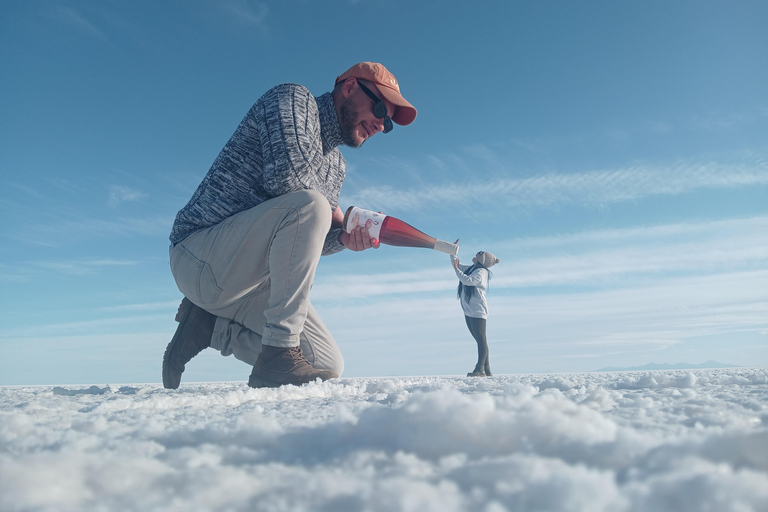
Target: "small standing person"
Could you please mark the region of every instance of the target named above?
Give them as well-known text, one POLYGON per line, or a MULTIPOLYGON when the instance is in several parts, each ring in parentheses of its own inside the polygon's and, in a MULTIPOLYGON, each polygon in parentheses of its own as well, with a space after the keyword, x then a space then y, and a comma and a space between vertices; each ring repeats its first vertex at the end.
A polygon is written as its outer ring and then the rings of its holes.
POLYGON ((452 263, 459 281, 457 294, 464 312, 466 323, 477 344, 478 350, 478 358, 477 363, 473 371, 467 374, 468 377, 479 377, 492 376, 489 361, 489 352, 486 333, 486 322, 488 315, 486 292, 491 275, 489 268, 501 261, 488 251, 479 251, 472 261, 472 265, 461 265, 457 257, 451 256, 452 263))

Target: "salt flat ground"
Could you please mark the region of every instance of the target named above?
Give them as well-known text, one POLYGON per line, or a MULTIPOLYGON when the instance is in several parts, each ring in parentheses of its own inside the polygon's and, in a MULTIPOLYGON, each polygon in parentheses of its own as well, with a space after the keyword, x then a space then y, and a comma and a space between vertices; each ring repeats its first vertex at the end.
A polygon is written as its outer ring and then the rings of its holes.
POLYGON ((713 370, 496 376, 484 379, 452 377, 354 378, 272 390, 251 390, 243 383, 186 383, 177 391, 164 390, 158 384, 88 386, 0 387, 0 509, 4 511, 388 511, 585 511, 684 511, 768 511, 768 368, 713 370))

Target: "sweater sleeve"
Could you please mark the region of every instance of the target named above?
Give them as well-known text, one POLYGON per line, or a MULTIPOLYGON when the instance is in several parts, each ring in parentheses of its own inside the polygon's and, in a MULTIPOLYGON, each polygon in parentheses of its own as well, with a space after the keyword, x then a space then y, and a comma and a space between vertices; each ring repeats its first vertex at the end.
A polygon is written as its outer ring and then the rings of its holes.
POLYGON ((340 252, 347 248, 338 240, 339 236, 342 232, 342 228, 331 228, 326 238, 322 252, 323 256, 331 255, 340 252))
POLYGON ((335 176, 331 176, 334 167, 329 159, 336 155, 324 155, 318 107, 314 97, 306 88, 293 84, 284 84, 274 88, 262 98, 256 121, 261 125, 259 131, 263 156, 263 181, 262 185, 269 196, 274 197, 302 189, 308 189, 331 192, 326 194, 332 209, 337 206, 338 191, 334 181, 335 176))
MULTIPOLYGON (((344 177, 344 159, 337 149, 324 151, 320 111, 316 99, 305 87, 294 84, 283 84, 272 89, 264 97, 258 110, 257 121, 260 125, 259 131, 263 156, 263 176, 262 185, 267 195, 273 197, 303 189, 317 190, 323 193, 333 210, 338 207, 338 197, 344 177)), ((329 255, 342 251, 346 247, 337 240, 341 230, 334 228, 327 234, 322 254, 329 255)))

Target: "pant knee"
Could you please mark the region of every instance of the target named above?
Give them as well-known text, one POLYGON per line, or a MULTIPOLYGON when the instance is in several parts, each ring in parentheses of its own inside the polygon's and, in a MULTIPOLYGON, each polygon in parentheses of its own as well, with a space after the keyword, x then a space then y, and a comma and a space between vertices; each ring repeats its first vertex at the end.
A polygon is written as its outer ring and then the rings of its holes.
POLYGON ((327 369, 333 372, 338 376, 341 377, 345 367, 344 360, 340 353, 338 357, 333 359, 330 364, 326 365, 328 367, 327 369))
POLYGON ((301 205, 299 209, 306 215, 306 218, 318 224, 318 226, 330 226, 332 215, 330 204, 326 198, 319 192, 312 190, 303 190, 295 193, 301 205))

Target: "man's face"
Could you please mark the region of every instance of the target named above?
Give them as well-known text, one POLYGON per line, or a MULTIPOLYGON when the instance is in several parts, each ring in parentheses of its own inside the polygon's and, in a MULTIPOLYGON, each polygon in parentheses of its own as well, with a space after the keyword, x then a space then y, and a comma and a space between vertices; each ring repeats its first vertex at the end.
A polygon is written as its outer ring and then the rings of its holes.
MULTIPOLYGON (((344 144, 351 147, 360 147, 367 139, 384 130, 384 120, 376 117, 373 112, 374 103, 360 88, 357 83, 340 108, 341 117, 339 121, 344 144)), ((387 112, 390 117, 394 114, 395 106, 385 100, 387 107, 387 112)), ((381 93, 372 85, 367 86, 378 98, 382 98, 381 93)))

